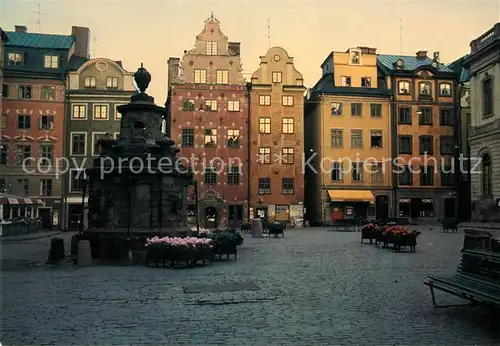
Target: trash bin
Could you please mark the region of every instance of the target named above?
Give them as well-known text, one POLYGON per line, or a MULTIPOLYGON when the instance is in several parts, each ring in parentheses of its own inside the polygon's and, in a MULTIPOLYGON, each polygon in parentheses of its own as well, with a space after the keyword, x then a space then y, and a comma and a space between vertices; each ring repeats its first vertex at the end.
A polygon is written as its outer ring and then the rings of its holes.
POLYGON ((252 236, 255 238, 261 238, 262 236, 262 220, 259 218, 254 218, 252 221, 252 236))

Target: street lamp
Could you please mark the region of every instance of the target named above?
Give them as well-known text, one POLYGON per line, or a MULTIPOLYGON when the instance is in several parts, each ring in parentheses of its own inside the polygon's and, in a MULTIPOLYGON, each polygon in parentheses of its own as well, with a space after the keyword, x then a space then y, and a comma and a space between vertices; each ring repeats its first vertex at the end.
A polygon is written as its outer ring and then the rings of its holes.
POLYGON ((198 190, 198 181, 195 179, 193 177, 190 183, 190 184, 194 186, 195 202, 195 209, 196 227, 198 234, 200 230, 199 221, 199 213, 198 209, 199 209, 198 190))

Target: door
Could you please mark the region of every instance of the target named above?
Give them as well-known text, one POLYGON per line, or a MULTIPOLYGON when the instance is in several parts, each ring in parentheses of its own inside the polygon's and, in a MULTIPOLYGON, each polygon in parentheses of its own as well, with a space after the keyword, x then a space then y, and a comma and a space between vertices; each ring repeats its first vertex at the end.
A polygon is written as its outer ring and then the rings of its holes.
POLYGON ((263 221, 267 221, 268 219, 268 211, 267 207, 263 208, 256 208, 256 216, 263 220, 263 221))
POLYGON ((39 217, 41 218, 42 224, 42 228, 48 230, 48 229, 52 229, 52 221, 51 208, 39 208, 39 217))
POLYGON ((444 217, 447 218, 455 218, 456 216, 455 210, 456 205, 456 201, 455 198, 445 198, 444 201, 444 217))
POLYGON ((204 214, 205 218, 205 228, 208 229, 213 229, 217 228, 218 222, 218 216, 217 209, 214 207, 207 207, 204 214))
POLYGON ((375 204, 376 219, 381 220, 387 219, 389 217, 389 213, 388 196, 382 195, 378 196, 376 196, 376 206, 375 204))
POLYGON ((229 205, 228 210, 228 227, 231 228, 240 228, 243 222, 244 209, 243 205, 229 205))

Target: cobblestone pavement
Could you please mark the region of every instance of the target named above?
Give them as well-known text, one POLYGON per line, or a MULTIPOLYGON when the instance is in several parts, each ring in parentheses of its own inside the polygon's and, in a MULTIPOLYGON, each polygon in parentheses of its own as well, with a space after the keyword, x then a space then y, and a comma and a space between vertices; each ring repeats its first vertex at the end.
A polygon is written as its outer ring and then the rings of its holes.
MULTIPOLYGON (((3 345, 47 344, 68 345, 144 345, 189 345, 225 344, 288 345, 500 345, 500 322, 481 308, 465 308, 436 310, 432 305, 429 292, 423 281, 427 274, 451 274, 458 263, 463 234, 442 234, 438 229, 422 233, 416 253, 396 253, 367 244, 360 244, 360 233, 329 232, 325 229, 288 230, 284 239, 258 239, 246 238, 237 260, 191 269, 165 269, 159 268, 95 266, 85 268, 69 266, 57 269, 20 267, 2 272, 1 341, 3 345), (261 290, 248 291, 200 293, 184 293, 184 286, 201 285, 218 285, 237 282, 256 284, 261 290)), ((443 294, 439 296, 443 302, 455 300, 443 294)))

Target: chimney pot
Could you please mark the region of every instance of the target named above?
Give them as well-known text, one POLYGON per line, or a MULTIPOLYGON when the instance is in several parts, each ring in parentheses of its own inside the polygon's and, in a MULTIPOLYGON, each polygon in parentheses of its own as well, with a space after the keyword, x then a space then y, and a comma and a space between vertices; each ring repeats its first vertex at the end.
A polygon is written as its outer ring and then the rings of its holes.
POLYGON ((416 53, 416 57, 419 59, 426 59, 427 57, 427 51, 426 51, 421 50, 416 53))
POLYGON ((15 32, 22 33, 27 33, 27 27, 25 26, 19 25, 15 25, 15 32))

